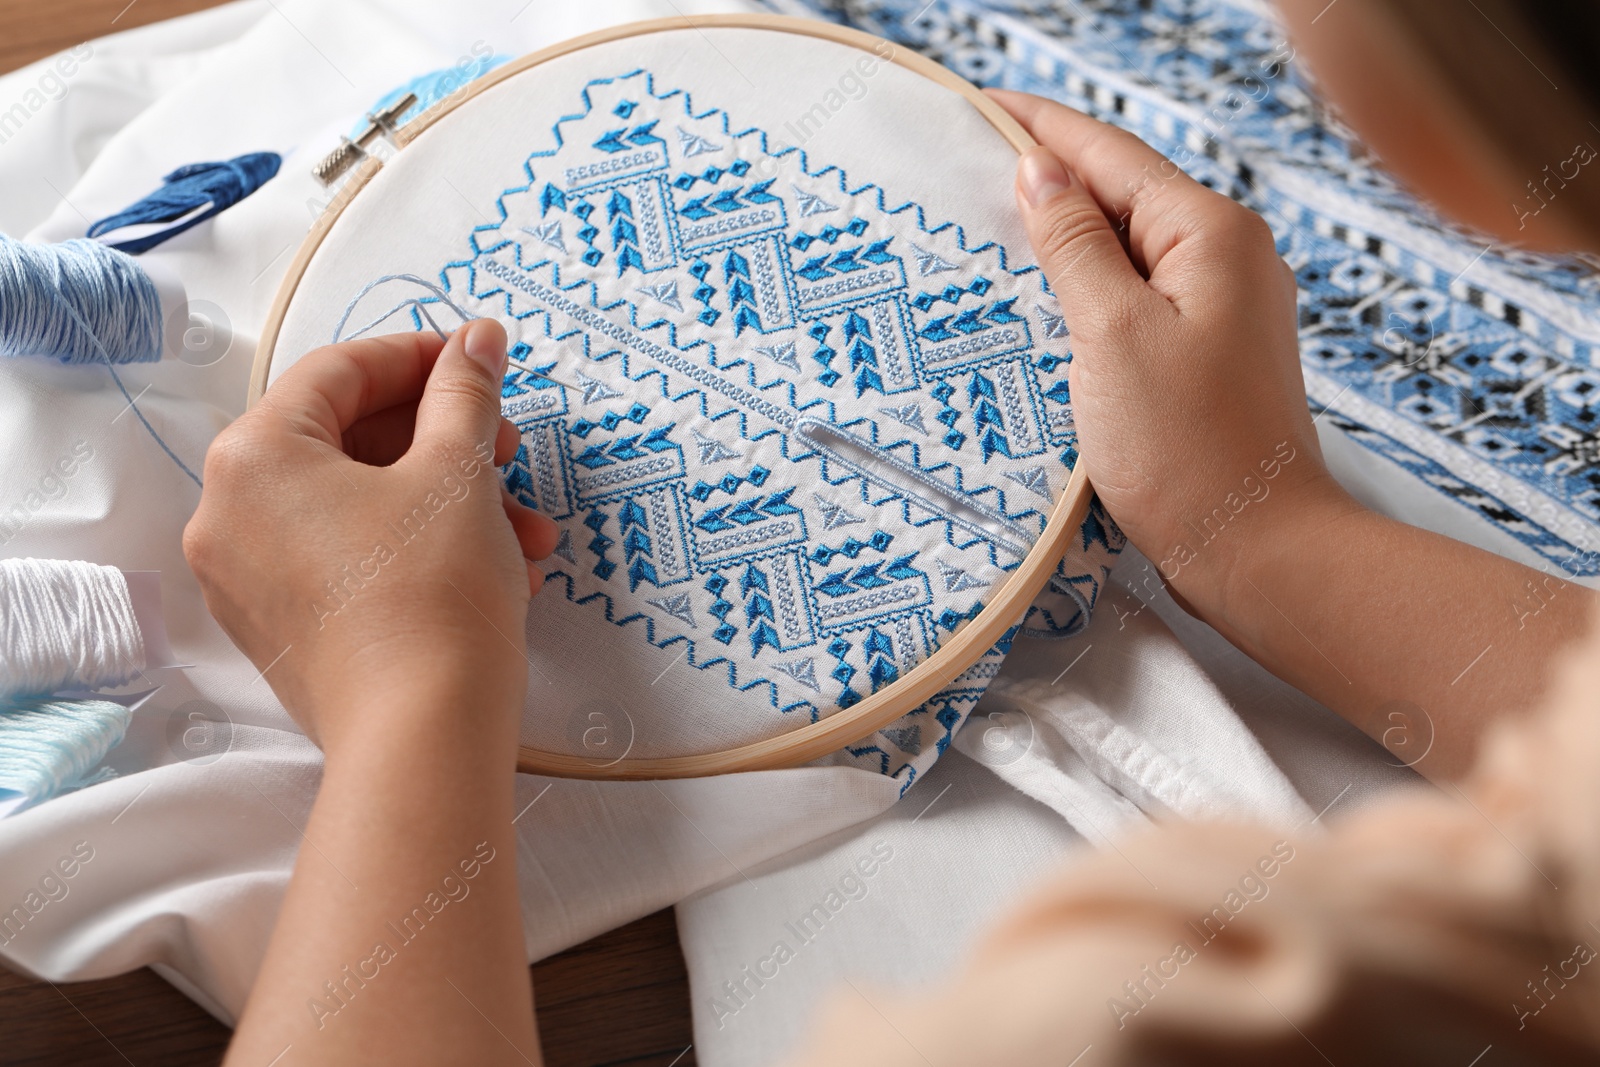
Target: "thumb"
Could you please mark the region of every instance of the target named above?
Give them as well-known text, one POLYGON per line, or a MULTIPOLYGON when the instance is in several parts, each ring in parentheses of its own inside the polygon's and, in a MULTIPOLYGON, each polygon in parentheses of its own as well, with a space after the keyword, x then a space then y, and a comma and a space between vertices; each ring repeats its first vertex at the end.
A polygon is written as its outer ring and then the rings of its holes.
POLYGON ((1150 292, 1144 278, 1137 272, 1101 207, 1083 183, 1075 180, 1048 147, 1036 146, 1020 157, 1017 178, 1017 198, 1029 239, 1070 325, 1075 329, 1126 321, 1126 314, 1150 292))
POLYGON ((478 319, 465 324, 449 338, 430 372, 417 411, 415 440, 465 449, 484 443, 492 450, 501 422, 501 389, 507 362, 507 337, 502 325, 491 319, 478 319))

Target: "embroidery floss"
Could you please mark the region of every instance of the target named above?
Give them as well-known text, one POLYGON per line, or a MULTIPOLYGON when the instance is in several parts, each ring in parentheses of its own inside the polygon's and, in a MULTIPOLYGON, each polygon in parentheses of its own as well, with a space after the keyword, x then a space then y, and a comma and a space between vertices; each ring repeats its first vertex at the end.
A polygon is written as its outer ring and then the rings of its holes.
POLYGON ((115 776, 109 769, 93 770, 124 737, 131 717, 130 708, 108 700, 15 699, 0 701, 0 817, 71 790, 115 776))
POLYGON ((42 356, 70 364, 155 362, 162 356, 163 296, 153 278, 130 257, 91 240, 77 239, 54 245, 29 244, 0 235, 0 357, 42 356))
POLYGON ((413 274, 400 273, 384 275, 366 284, 349 302, 334 328, 330 344, 359 339, 378 327, 400 311, 408 309, 413 313, 413 324, 420 332, 423 321, 441 338, 447 338, 450 334, 440 326, 426 308, 429 303, 441 304, 453 312, 463 325, 477 316, 461 308, 440 286, 413 274), (348 324, 357 307, 368 294, 379 287, 397 281, 422 290, 425 295, 408 294, 364 325, 346 333, 348 324))
POLYGON ((58 245, 32 245, 0 235, 0 357, 41 356, 70 364, 104 363, 135 416, 174 464, 199 487, 201 480, 176 454, 148 420, 116 370, 116 364, 159 361, 163 347, 163 323, 172 316, 185 315, 186 295, 177 277, 146 270, 132 258, 92 240, 75 239, 58 245))
POLYGON ((66 689, 95 689, 122 685, 141 673, 147 663, 144 644, 125 577, 119 569, 82 561, 23 558, 0 560, 0 692, 8 696, 49 694, 66 689))
POLYGON ((180 167, 165 176, 161 187, 123 210, 93 223, 87 232, 89 237, 95 238, 125 227, 164 223, 176 223, 166 228, 117 241, 105 241, 111 248, 133 255, 141 254, 218 214, 251 195, 278 173, 282 158, 277 153, 261 152, 242 155, 228 161, 195 163, 180 167))
MULTIPOLYGON (((410 310, 414 327, 420 332, 424 324, 443 340, 450 336, 427 309, 429 304, 441 305, 453 312, 463 325, 477 317, 452 300, 447 292, 435 284, 414 274, 387 274, 366 284, 349 302, 334 329, 330 345, 361 338, 390 320, 395 315, 410 310), (402 282, 425 291, 426 296, 406 295, 393 306, 382 311, 363 326, 346 333, 348 322, 356 308, 369 293, 390 282, 402 282)), ((510 364, 525 373, 580 392, 579 387, 540 369, 529 366, 517 358, 519 349, 526 351, 528 346, 517 345, 510 354, 510 364)))

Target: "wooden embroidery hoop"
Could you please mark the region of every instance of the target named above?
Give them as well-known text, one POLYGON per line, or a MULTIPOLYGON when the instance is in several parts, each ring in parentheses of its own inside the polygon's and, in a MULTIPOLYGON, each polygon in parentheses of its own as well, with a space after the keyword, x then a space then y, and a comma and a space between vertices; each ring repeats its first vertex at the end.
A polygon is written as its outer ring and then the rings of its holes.
MULTIPOLYGON (((1038 541, 985 608, 928 658, 887 687, 823 719, 778 736, 719 751, 670 757, 605 760, 520 746, 517 769, 524 773, 593 780, 643 780, 691 777, 795 767, 830 754, 881 729, 941 692, 1017 623, 1048 580, 1087 513, 1092 491, 1081 461, 1074 468, 1038 541)), ((445 114, 490 88, 544 62, 596 45, 666 30, 718 28, 758 29, 824 39, 879 55, 880 38, 835 24, 781 16, 753 14, 670 18, 636 22, 584 35, 536 52, 498 68, 399 128, 392 140, 401 151, 445 114)), ((265 391, 279 333, 301 278, 339 215, 382 166, 369 157, 354 168, 334 203, 321 215, 296 254, 278 290, 259 341, 252 370, 248 402, 252 407, 265 391)), ((971 83, 933 61, 904 47, 894 47, 888 60, 964 96, 1020 154, 1037 144, 1009 114, 971 83)))

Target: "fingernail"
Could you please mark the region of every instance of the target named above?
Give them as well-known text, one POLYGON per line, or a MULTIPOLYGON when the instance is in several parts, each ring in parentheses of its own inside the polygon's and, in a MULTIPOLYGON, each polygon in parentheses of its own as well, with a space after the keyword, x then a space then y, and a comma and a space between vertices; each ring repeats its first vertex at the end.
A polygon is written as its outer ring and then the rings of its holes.
POLYGON ((501 331, 495 329, 484 320, 468 325, 464 346, 466 355, 496 377, 503 377, 508 364, 508 351, 503 342, 501 331))
POLYGON ((1028 204, 1037 207, 1066 191, 1071 186, 1071 179, 1066 169, 1048 148, 1037 146, 1028 151, 1021 159, 1019 166, 1019 186, 1028 204))

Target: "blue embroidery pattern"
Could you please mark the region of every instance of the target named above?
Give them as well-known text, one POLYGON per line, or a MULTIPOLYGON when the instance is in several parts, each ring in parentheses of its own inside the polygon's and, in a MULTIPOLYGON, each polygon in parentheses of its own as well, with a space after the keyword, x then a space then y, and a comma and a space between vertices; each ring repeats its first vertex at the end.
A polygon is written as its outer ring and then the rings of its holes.
MULTIPOLYGON (((1588 262, 1501 251, 1453 230, 1395 185, 1324 111, 1259 5, 1241 0, 1090 0, 1064 5, 991 0, 766 0, 776 10, 834 18, 922 51, 977 83, 1048 95, 1139 135, 1204 183, 1261 212, 1278 236, 1278 249, 1299 276, 1303 366, 1314 407, 1329 409, 1331 424, 1572 574, 1600 574, 1600 336, 1600 277, 1588 262)), ((1060 324, 1029 311, 1038 334, 1048 339, 1060 324)))
MULTIPOLYGON (((766 134, 655 82, 645 70, 590 81, 577 110, 561 119, 468 239, 468 252, 439 269, 444 296, 413 297, 410 314, 420 327, 428 304, 443 300, 516 324, 502 407, 523 438, 504 480, 513 493, 563 526, 549 581, 611 634, 663 648, 682 642, 688 665, 725 674, 735 709, 814 721, 896 682, 978 612, 1042 530, 1078 454, 1066 385, 1067 329, 1037 267, 1012 265, 1006 249, 791 148, 769 150, 766 134)), ((1008 650, 1013 631, 942 694, 840 757, 900 780, 904 790, 944 749, 1008 650)), ((1030 634, 1071 634, 1084 625, 1122 536, 1099 514, 1024 624, 1030 634)))

